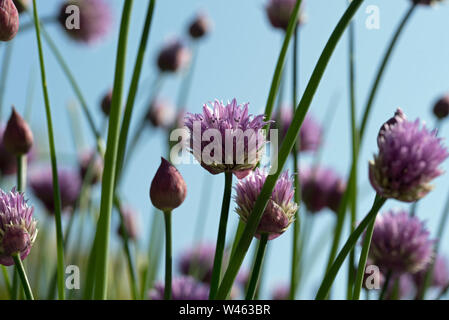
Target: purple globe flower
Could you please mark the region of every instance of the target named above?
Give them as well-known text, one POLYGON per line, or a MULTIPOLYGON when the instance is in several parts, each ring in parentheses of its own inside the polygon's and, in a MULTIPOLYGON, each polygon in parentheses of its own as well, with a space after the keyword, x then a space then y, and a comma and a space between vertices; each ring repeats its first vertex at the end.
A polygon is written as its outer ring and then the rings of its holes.
MULTIPOLYGON (((271 197, 263 214, 256 232, 256 237, 260 237, 263 234, 268 234, 268 239, 271 240, 277 238, 286 231, 290 224, 294 221, 294 217, 298 209, 298 205, 293 201, 294 191, 292 179, 288 176, 288 172, 283 172, 276 184, 271 197)), ((240 180, 235 187, 236 193, 235 199, 237 206, 236 211, 241 217, 242 221, 247 222, 257 199, 265 182, 267 175, 265 171, 256 168, 245 180, 240 180)))
POLYGON ((441 139, 437 137, 437 130, 429 131, 424 127, 421 128, 419 120, 412 122, 407 120, 403 114, 399 109, 395 116, 386 123, 380 130, 377 143, 379 148, 379 152, 370 163, 369 168, 369 176, 371 184, 378 194, 386 198, 393 198, 401 201, 412 202, 419 200, 432 190, 430 182, 443 173, 438 166, 448 157, 447 150, 441 145, 441 139))
POLYGON ((161 72, 176 72, 183 69, 187 67, 190 62, 191 58, 191 52, 189 48, 179 39, 172 39, 164 45, 159 54, 157 60, 158 67, 161 72))
MULTIPOLYGON (((124 222, 124 227, 125 227, 128 238, 134 241, 138 238, 139 232, 138 214, 134 209, 129 206, 123 206, 121 211, 122 211, 124 222)), ((122 231, 120 223, 117 229, 118 236, 122 236, 122 231)))
POLYGON ((197 246, 186 251, 181 257, 179 264, 179 269, 181 273, 186 276, 190 275, 202 282, 206 283, 210 283, 211 280, 215 254, 215 245, 205 244, 201 244, 197 246))
MULTIPOLYGON (((278 29, 287 30, 288 25, 289 21, 296 3, 296 0, 269 0, 266 9, 269 20, 273 27, 278 29)), ((301 7, 298 19, 298 24, 302 24, 303 20, 302 13, 303 9, 301 4, 301 7)))
POLYGON ((190 130, 190 148, 194 156, 206 170, 213 174, 217 174, 225 172, 232 172, 240 179, 248 175, 250 171, 254 169, 262 156, 266 141, 262 128, 269 123, 264 121, 264 115, 253 116, 248 114, 248 104, 238 105, 236 99, 226 105, 217 100, 213 104, 213 109, 206 104, 204 105, 202 114, 195 114, 187 113, 185 120, 185 126, 190 130))
MULTIPOLYGON (((42 203, 50 214, 53 214, 55 209, 53 194, 53 186, 52 171, 50 167, 47 168, 36 170, 30 175, 30 187, 35 195, 42 203)), ((63 211, 73 209, 79 196, 81 189, 81 181, 78 172, 69 169, 61 168, 58 171, 58 177, 60 189, 61 201, 61 207, 63 211)))
POLYGON ((330 168, 325 168, 319 167, 317 168, 310 168, 300 169, 300 179, 302 191, 302 199, 308 210, 312 213, 316 213, 326 208, 328 208, 337 213, 341 200, 346 188, 345 182, 330 168))
POLYGON ((275 287, 272 292, 271 295, 272 300, 288 300, 289 298, 290 293, 290 289, 289 285, 284 284, 280 284, 275 287))
MULTIPOLYGON (((202 283, 197 281, 191 277, 180 277, 174 279, 172 283, 172 300, 208 300, 209 292, 209 287, 202 283)), ((164 300, 164 285, 161 283, 157 283, 153 289, 149 293, 149 298, 152 300, 164 300)))
POLYGON ((174 124, 176 120, 176 109, 170 101, 162 99, 156 99, 151 102, 147 113, 146 118, 154 127, 159 128, 167 129, 171 128, 174 124))
POLYGON ((36 220, 33 219, 33 214, 34 208, 28 205, 23 193, 16 192, 13 188, 12 192, 6 193, 0 189, 0 264, 7 266, 13 265, 14 261, 11 255, 18 254, 23 261, 28 255, 35 240, 37 235, 36 220))
POLYGON ((97 42, 103 38, 111 30, 112 14, 110 6, 105 0, 67 0, 61 6, 58 20, 63 28, 70 37, 76 41, 88 44, 92 44, 97 42), (73 15, 77 12, 72 8, 78 8, 79 12, 79 21, 76 21, 73 15), (75 25, 79 22, 79 27, 75 25))
MULTIPOLYGON (((322 128, 314 118, 308 113, 305 118, 301 127, 298 139, 298 151, 305 152, 309 151, 313 152, 318 150, 321 144, 322 140, 322 128)), ((279 109, 276 115, 276 123, 278 123, 277 127, 280 131, 279 136, 280 141, 283 141, 289 128, 293 118, 293 111, 291 107, 284 107, 279 109)))
MULTIPOLYGON (((449 284, 449 272, 447 262, 445 258, 441 256, 438 256, 433 264, 434 268, 432 276, 433 276, 431 286, 443 289, 449 284)), ((423 286, 424 281, 426 274, 429 271, 431 263, 427 268, 418 272, 414 274, 413 278, 417 287, 419 288, 423 286)))
POLYGON ((392 211, 389 211, 376 218, 369 255, 370 261, 381 269, 397 273, 414 273, 426 268, 432 259, 434 241, 430 240, 429 233, 422 222, 416 217, 411 217, 407 211, 400 211, 396 213, 392 211))

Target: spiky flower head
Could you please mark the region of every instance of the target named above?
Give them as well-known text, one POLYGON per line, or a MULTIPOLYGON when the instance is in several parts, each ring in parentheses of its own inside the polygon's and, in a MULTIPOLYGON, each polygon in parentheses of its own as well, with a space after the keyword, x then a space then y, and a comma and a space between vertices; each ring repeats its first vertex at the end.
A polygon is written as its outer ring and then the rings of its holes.
POLYGON ((169 101, 161 98, 156 98, 151 102, 147 113, 146 118, 151 124, 153 126, 157 128, 169 129, 173 126, 176 120, 176 109, 173 104, 169 101))
POLYGON ((37 234, 37 222, 33 218, 34 207, 28 205, 23 193, 17 192, 14 188, 11 192, 7 193, 0 189, 0 264, 7 266, 13 265, 14 263, 12 256, 13 255, 18 253, 22 261, 27 257, 36 238, 37 234))
MULTIPOLYGON (((208 300, 209 294, 209 287, 202 283, 197 281, 191 277, 180 277, 174 279, 172 283, 172 300, 208 300)), ((164 284, 160 282, 156 284, 154 288, 149 292, 149 298, 152 300, 164 300, 164 284)))
POLYGON ((323 167, 314 167, 310 168, 304 168, 299 170, 302 193, 302 199, 308 210, 312 213, 316 213, 326 208, 328 208, 335 212, 337 212, 342 197, 345 191, 346 187, 345 183, 332 169, 323 167))
POLYGON ((97 42, 103 38, 111 30, 112 14, 110 6, 105 0, 66 0, 61 6, 58 19, 62 27, 71 38, 81 43, 92 44, 97 42), (77 14, 79 11, 79 20, 77 14))
POLYGON ((434 106, 433 111, 434 115, 440 120, 445 118, 449 116, 449 94, 446 94, 437 101, 434 106))
POLYGON ((160 72, 176 72, 183 69, 189 65, 191 58, 191 52, 189 48, 185 44, 182 40, 176 38, 167 42, 162 48, 158 56, 157 62, 160 72))
POLYGON ((437 137, 437 130, 428 131, 425 126, 421 127, 419 119, 413 122, 407 120, 400 109, 396 113, 396 115, 383 125, 379 133, 377 141, 379 152, 369 164, 369 176, 371 184, 378 194, 385 198, 392 198, 406 202, 413 202, 419 200, 432 190, 430 182, 443 173, 439 166, 448 156, 446 148, 442 146, 441 139, 437 137))
POLYGON ((185 126, 190 130, 190 145, 191 151, 196 159, 207 170, 213 174, 217 174, 225 172, 232 172, 240 179, 248 175, 250 171, 254 169, 262 157, 266 141, 263 129, 264 126, 270 122, 264 122, 264 115, 260 115, 254 116, 249 114, 248 108, 248 104, 238 105, 236 99, 226 105, 217 100, 209 107, 206 103, 203 107, 203 114, 197 114, 187 113, 185 120, 185 126))
MULTIPOLYGON (((53 195, 53 178, 51 167, 46 167, 46 168, 33 171, 30 176, 30 186, 35 196, 40 200, 47 210, 49 214, 54 214, 55 207, 53 195)), ((64 211, 73 209, 79 197, 81 189, 81 180, 77 171, 65 168, 58 168, 58 180, 60 189, 61 203, 61 209, 64 211)))
MULTIPOLYGON (((447 261, 444 257, 439 255, 436 259, 433 264, 434 269, 433 269, 431 286, 443 289, 449 284, 449 272, 448 268, 447 261)), ((417 287, 422 289, 426 275, 430 268, 431 264, 429 264, 426 269, 420 271, 414 274, 413 278, 417 287)))
MULTIPOLYGON (((280 176, 277 182, 258 226, 255 237, 259 237, 263 234, 268 234, 268 239, 271 240, 277 238, 286 231, 290 224, 294 221, 294 217, 298 209, 298 205, 293 201, 294 193, 293 182, 287 172, 283 172, 280 176)), ((235 200, 237 205, 236 210, 243 222, 247 222, 257 199, 267 178, 267 172, 257 168, 244 180, 240 180, 235 187, 236 193, 235 200)))
POLYGON ((387 270, 398 273, 404 273, 408 272, 413 273, 417 272, 426 268, 431 261, 433 256, 433 249, 434 241, 429 238, 429 233, 422 222, 416 217, 411 217, 407 211, 388 211, 376 218, 369 255, 370 261, 382 270, 387 270))
POLYGON ((19 14, 17 9, 12 0, 0 0, 0 41, 9 41, 13 39, 16 35, 18 31, 19 27, 19 14))
MULTIPOLYGON (((310 113, 308 113, 305 118, 301 127, 297 142, 298 151, 303 152, 314 152, 318 150, 321 144, 322 140, 322 129, 320 125, 310 113)), ((278 109, 275 116, 275 124, 272 125, 273 128, 279 129, 279 140, 283 141, 290 126, 293 119, 293 112, 292 108, 287 106, 278 109)))
MULTIPOLYGON (((266 9, 269 20, 273 27, 278 29, 287 30, 288 24, 293 11, 296 4, 296 0, 269 0, 266 9)), ((303 10, 303 4, 301 7, 298 19, 298 24, 302 24, 304 19, 302 14, 303 10)))

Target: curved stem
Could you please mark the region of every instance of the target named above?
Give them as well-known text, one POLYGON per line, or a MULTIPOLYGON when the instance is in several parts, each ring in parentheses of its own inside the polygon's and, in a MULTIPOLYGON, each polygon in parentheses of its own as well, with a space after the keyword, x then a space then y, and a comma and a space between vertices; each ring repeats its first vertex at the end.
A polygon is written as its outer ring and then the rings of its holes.
POLYGON ((321 300, 326 299, 337 274, 350 251, 354 248, 359 238, 370 223, 375 220, 378 212, 383 205, 387 200, 377 195, 370 211, 350 236, 343 247, 332 265, 327 272, 316 295, 315 300, 321 300))
POLYGON ((34 298, 28 279, 24 268, 21 260, 18 254, 15 254, 12 256, 18 273, 21 281, 22 282, 22 286, 24 290, 27 300, 34 300, 34 298))
POLYGON ((216 248, 213 267, 210 290, 209 299, 214 299, 217 291, 220 280, 223 261, 224 250, 225 246, 227 225, 228 219, 230 202, 232 191, 232 172, 225 172, 225 185, 224 189, 222 205, 220 218, 219 229, 217 237, 216 248))
POLYGON ((263 234, 259 242, 259 246, 258 246, 256 259, 254 264, 252 274, 249 283, 245 300, 253 300, 259 280, 260 276, 260 273, 262 265, 266 250, 268 239, 268 234, 263 234))
POLYGON ((52 121, 50 104, 47 86, 46 74, 42 46, 40 30, 40 25, 36 2, 36 0, 33 0, 34 21, 38 46, 41 75, 42 85, 44 97, 47 123, 49 144, 53 181, 53 185, 54 211, 56 226, 57 254, 58 280, 58 298, 63 301, 65 296, 64 277, 64 257, 63 240, 61 216, 61 200, 58 176, 57 162, 56 155, 52 121))
POLYGON ((115 186, 115 176, 117 160, 117 156, 123 93, 127 46, 133 0, 126 0, 124 4, 117 52, 116 69, 110 117, 109 124, 108 137, 104 163, 105 164, 103 173, 100 212, 97 228, 98 242, 96 264, 96 272, 95 299, 106 299, 107 289, 109 250, 111 215, 115 186))
POLYGON ((217 299, 225 299, 228 295, 242 263, 256 230, 279 176, 294 145, 300 131, 301 126, 332 55, 341 37, 352 18, 363 2, 363 0, 353 0, 335 28, 326 45, 310 79, 308 85, 292 119, 292 123, 288 130, 281 147, 277 159, 277 168, 276 172, 268 176, 251 213, 245 228, 235 252, 231 259, 230 263, 217 293, 217 299))
POLYGON ((171 211, 166 211, 168 212, 164 212, 165 226, 165 237, 166 241, 165 246, 166 250, 165 259, 165 279, 164 300, 171 300, 172 280, 172 246, 171 223, 171 211))

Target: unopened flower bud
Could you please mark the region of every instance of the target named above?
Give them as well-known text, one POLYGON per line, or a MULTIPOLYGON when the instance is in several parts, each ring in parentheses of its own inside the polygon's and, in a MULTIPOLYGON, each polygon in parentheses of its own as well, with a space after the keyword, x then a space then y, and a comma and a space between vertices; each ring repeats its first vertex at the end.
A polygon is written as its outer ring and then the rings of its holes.
POLYGON ((101 104, 101 109, 103 113, 105 116, 109 116, 112 102, 112 90, 109 90, 104 96, 102 99, 101 104))
POLYGON ((150 103, 146 117, 146 118, 154 127, 168 129, 173 126, 176 119, 176 111, 174 106, 168 101, 160 99, 156 99, 150 103))
POLYGON ((93 185, 100 181, 102 177, 103 169, 103 161, 101 157, 96 153, 91 151, 86 152, 82 153, 79 159, 80 172, 80 176, 82 180, 89 179, 89 183, 93 185))
POLYGON ((26 122, 17 112, 13 107, 11 116, 8 122, 4 133, 3 140, 5 146, 8 151, 13 154, 17 156, 27 154, 30 150, 33 144, 33 136, 32 132, 30 128, 26 122))
POLYGON ((443 119, 449 116, 449 93, 438 100, 435 104, 433 110, 434 115, 439 119, 443 119))
POLYGON ((210 22, 208 18, 205 14, 198 14, 196 18, 194 19, 189 28, 189 32, 190 36, 194 39, 197 39, 202 38, 209 33, 210 29, 210 22))
POLYGON ((186 67, 189 63, 191 59, 191 53, 187 46, 180 40, 175 39, 164 46, 160 52, 157 61, 158 67, 161 72, 176 72, 186 67))
POLYGON ((19 28, 19 14, 17 9, 12 0, 0 0, 0 41, 9 41, 13 39, 17 33, 19 28))
POLYGON ((154 206, 162 211, 170 211, 180 206, 186 198, 187 190, 186 184, 182 176, 176 168, 163 158, 161 158, 161 164, 151 184, 150 195, 151 200, 154 206))

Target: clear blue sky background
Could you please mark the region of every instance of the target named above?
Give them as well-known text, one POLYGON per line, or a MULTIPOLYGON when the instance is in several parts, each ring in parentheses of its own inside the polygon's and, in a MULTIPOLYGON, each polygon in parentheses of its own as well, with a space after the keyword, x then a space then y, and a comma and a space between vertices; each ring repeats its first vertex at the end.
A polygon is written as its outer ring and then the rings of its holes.
MULTIPOLYGON (((282 38, 282 33, 270 27, 264 10, 265 0, 190 1, 165 0, 157 2, 151 33, 148 55, 145 59, 142 79, 147 79, 139 90, 143 98, 151 91, 149 84, 156 74, 155 58, 162 43, 171 36, 185 34, 187 24, 199 9, 209 14, 214 24, 213 32, 200 46, 199 57, 188 107, 188 111, 199 112, 203 103, 216 98, 226 100, 236 97, 239 102, 250 102, 251 113, 263 112, 282 38)), ((430 111, 435 99, 449 89, 449 40, 447 36, 449 5, 441 5, 436 8, 419 8, 407 27, 393 56, 373 109, 360 159, 359 218, 367 212, 374 195, 367 178, 368 163, 376 149, 376 136, 380 125, 400 106, 411 119, 419 117, 432 127, 435 121, 430 111)), ((329 65, 310 109, 316 118, 323 120, 331 109, 335 114, 334 122, 326 128, 328 134, 323 155, 323 163, 333 167, 345 177, 349 168, 350 150, 348 92, 347 36, 341 41, 329 65)), ((81 86, 99 126, 102 121, 99 105, 100 98, 113 82, 116 49, 122 0, 109 0, 114 12, 114 28, 105 41, 93 47, 87 47, 71 41, 56 24, 48 28, 69 64, 81 86)), ((371 0, 365 2, 356 17, 357 31, 357 100, 359 113, 363 106, 376 69, 394 30, 412 1, 371 0), (365 27, 367 5, 377 5, 380 9, 380 30, 370 30, 365 27)), ((174 251, 176 257, 192 242, 195 222, 198 214, 199 203, 210 197, 210 207, 204 212, 199 213, 205 220, 205 239, 215 242, 224 180, 223 176, 210 176, 205 180, 206 171, 198 166, 179 166, 188 186, 188 196, 183 206, 174 212, 174 251), (211 184, 210 194, 201 195, 203 181, 211 184)), ((22 111, 26 98, 26 87, 30 77, 36 82, 33 102, 32 125, 42 141, 46 141, 46 123, 39 74, 37 50, 34 31, 19 36, 15 41, 13 59, 4 102, 6 108, 13 103, 22 111)), ((140 246, 145 247, 148 222, 153 211, 148 195, 151 180, 159 165, 160 156, 165 154, 161 132, 147 129, 122 187, 125 199, 140 211, 141 230, 144 236, 140 246)), ((307 23, 301 28, 300 59, 300 89, 301 93, 331 32, 347 6, 346 0, 309 0, 306 4, 307 23)), ((70 132, 66 106, 76 98, 65 77, 48 48, 44 45, 49 89, 56 134, 56 142, 61 164, 73 165, 75 151, 70 132)), ((324 212, 314 218, 314 227, 308 243, 308 254, 305 260, 309 267, 300 294, 300 298, 311 298, 322 278, 331 238, 331 232, 335 220, 332 213, 324 212)), ((290 268, 291 234, 291 230, 270 244, 266 272, 263 282, 264 297, 269 297, 269 290, 277 283, 288 281, 290 268)), ((447 175, 435 180, 436 189, 420 203, 418 214, 434 232, 449 188, 449 179, 447 175)), ((146 9, 147 1, 139 0, 134 4, 127 62, 127 85, 132 71, 146 9)), ((161 95, 175 102, 181 77, 171 76, 166 82, 161 95)), ((55 13, 61 0, 38 1, 40 16, 47 16, 55 13)), ((342 298, 345 286, 345 272, 341 272, 335 290, 335 297, 342 298)), ((86 145, 94 145, 84 118, 79 118, 83 122, 86 145)), ((233 211, 230 215, 229 234, 231 235, 239 218, 233 211)), ((141 99, 136 109, 133 125, 137 123, 145 105, 141 99)), ((398 202, 389 201, 385 208, 406 206, 398 202)), ((286 89, 286 98, 291 96, 290 81, 286 89)), ((443 128, 441 135, 445 137, 449 132, 443 128)), ((447 241, 442 244, 447 253, 447 241)))

